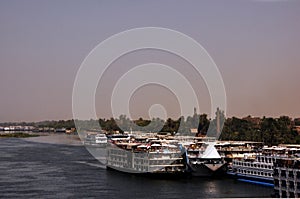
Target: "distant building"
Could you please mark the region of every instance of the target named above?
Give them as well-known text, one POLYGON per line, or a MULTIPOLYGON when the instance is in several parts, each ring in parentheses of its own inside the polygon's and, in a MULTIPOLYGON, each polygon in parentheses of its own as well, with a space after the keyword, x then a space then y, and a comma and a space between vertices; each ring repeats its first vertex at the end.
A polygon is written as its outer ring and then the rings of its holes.
POLYGON ((56 131, 54 132, 64 132, 65 133, 66 132, 66 128, 58 128, 54 130, 56 131))
POLYGON ((293 129, 295 131, 299 134, 297 135, 300 135, 300 126, 294 126, 293 129))
POLYGON ((190 132, 195 134, 198 133, 198 129, 196 128, 192 128, 191 127, 190 132))

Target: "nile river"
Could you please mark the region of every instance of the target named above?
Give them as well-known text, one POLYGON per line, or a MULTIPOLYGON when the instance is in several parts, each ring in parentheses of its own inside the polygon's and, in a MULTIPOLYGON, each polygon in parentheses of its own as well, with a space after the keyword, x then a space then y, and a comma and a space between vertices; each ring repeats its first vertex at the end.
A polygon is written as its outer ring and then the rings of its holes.
POLYGON ((270 197, 272 193, 273 188, 250 184, 230 179, 205 179, 201 178, 162 180, 130 175, 114 171, 108 171, 82 146, 66 145, 41 142, 33 142, 29 139, 11 138, 0 138, 0 198, 105 198, 207 198, 260 197, 270 197))

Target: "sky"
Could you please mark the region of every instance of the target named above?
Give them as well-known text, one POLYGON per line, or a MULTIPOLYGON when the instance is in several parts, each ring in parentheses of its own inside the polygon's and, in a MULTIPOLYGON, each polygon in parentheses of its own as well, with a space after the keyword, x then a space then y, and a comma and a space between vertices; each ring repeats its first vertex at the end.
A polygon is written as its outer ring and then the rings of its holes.
MULTIPOLYGON (((287 115, 293 118, 300 117, 300 97, 299 86, 300 64, 300 0, 274 0, 182 1, 170 0, 162 1, 126 0, 122 1, 70 0, 0 0, 0 122, 13 121, 34 121, 68 119, 72 119, 72 94, 75 78, 81 64, 89 53, 101 42, 113 35, 129 29, 143 27, 161 27, 179 31, 191 37, 203 46, 215 62, 223 78, 227 99, 227 116, 243 117, 248 115, 277 117, 283 115, 287 115)), ((96 101, 95 105, 98 118, 107 118, 112 116, 111 106, 111 95, 115 84, 128 70, 139 64, 154 62, 166 64, 176 69, 191 82, 199 101, 200 113, 210 113, 210 100, 208 90, 202 77, 194 72, 191 66, 183 60, 169 53, 156 50, 142 50, 125 55, 113 62, 99 83, 95 97, 96 101)), ((180 117, 180 109, 178 99, 169 89, 156 85, 147 85, 140 88, 133 94, 129 104, 130 112, 132 118, 147 117, 149 109, 154 103, 164 106, 168 117, 180 117)))

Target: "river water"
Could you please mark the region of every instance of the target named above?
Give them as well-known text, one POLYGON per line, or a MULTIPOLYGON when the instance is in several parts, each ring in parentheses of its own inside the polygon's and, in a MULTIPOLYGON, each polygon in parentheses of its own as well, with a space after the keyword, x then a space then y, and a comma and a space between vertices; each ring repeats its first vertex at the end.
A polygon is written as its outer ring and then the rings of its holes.
POLYGON ((0 139, 0 198, 105 198, 219 198, 252 197, 256 198, 261 197, 270 197, 273 190, 272 188, 247 183, 225 178, 221 179, 207 179, 199 178, 163 180, 125 174, 120 172, 107 170, 82 146, 67 145, 33 142, 28 139, 8 138, 0 139))

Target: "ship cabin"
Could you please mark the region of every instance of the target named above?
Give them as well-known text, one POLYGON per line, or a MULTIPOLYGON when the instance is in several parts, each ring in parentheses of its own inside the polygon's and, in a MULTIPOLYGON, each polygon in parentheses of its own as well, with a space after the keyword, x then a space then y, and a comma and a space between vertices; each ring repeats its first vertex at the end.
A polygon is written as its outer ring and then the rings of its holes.
POLYGON ((278 158, 274 163, 274 189, 275 195, 276 197, 285 198, 296 198, 300 197, 300 158, 293 158, 289 157, 287 158, 278 158))
POLYGON ((182 156, 183 154, 181 150, 178 145, 177 141, 173 140, 163 139, 156 137, 131 137, 128 139, 121 138, 117 139, 112 139, 107 148, 108 160, 107 166, 117 169, 127 170, 134 173, 143 172, 149 173, 158 172, 182 172, 185 170, 185 166, 184 161, 182 156))

